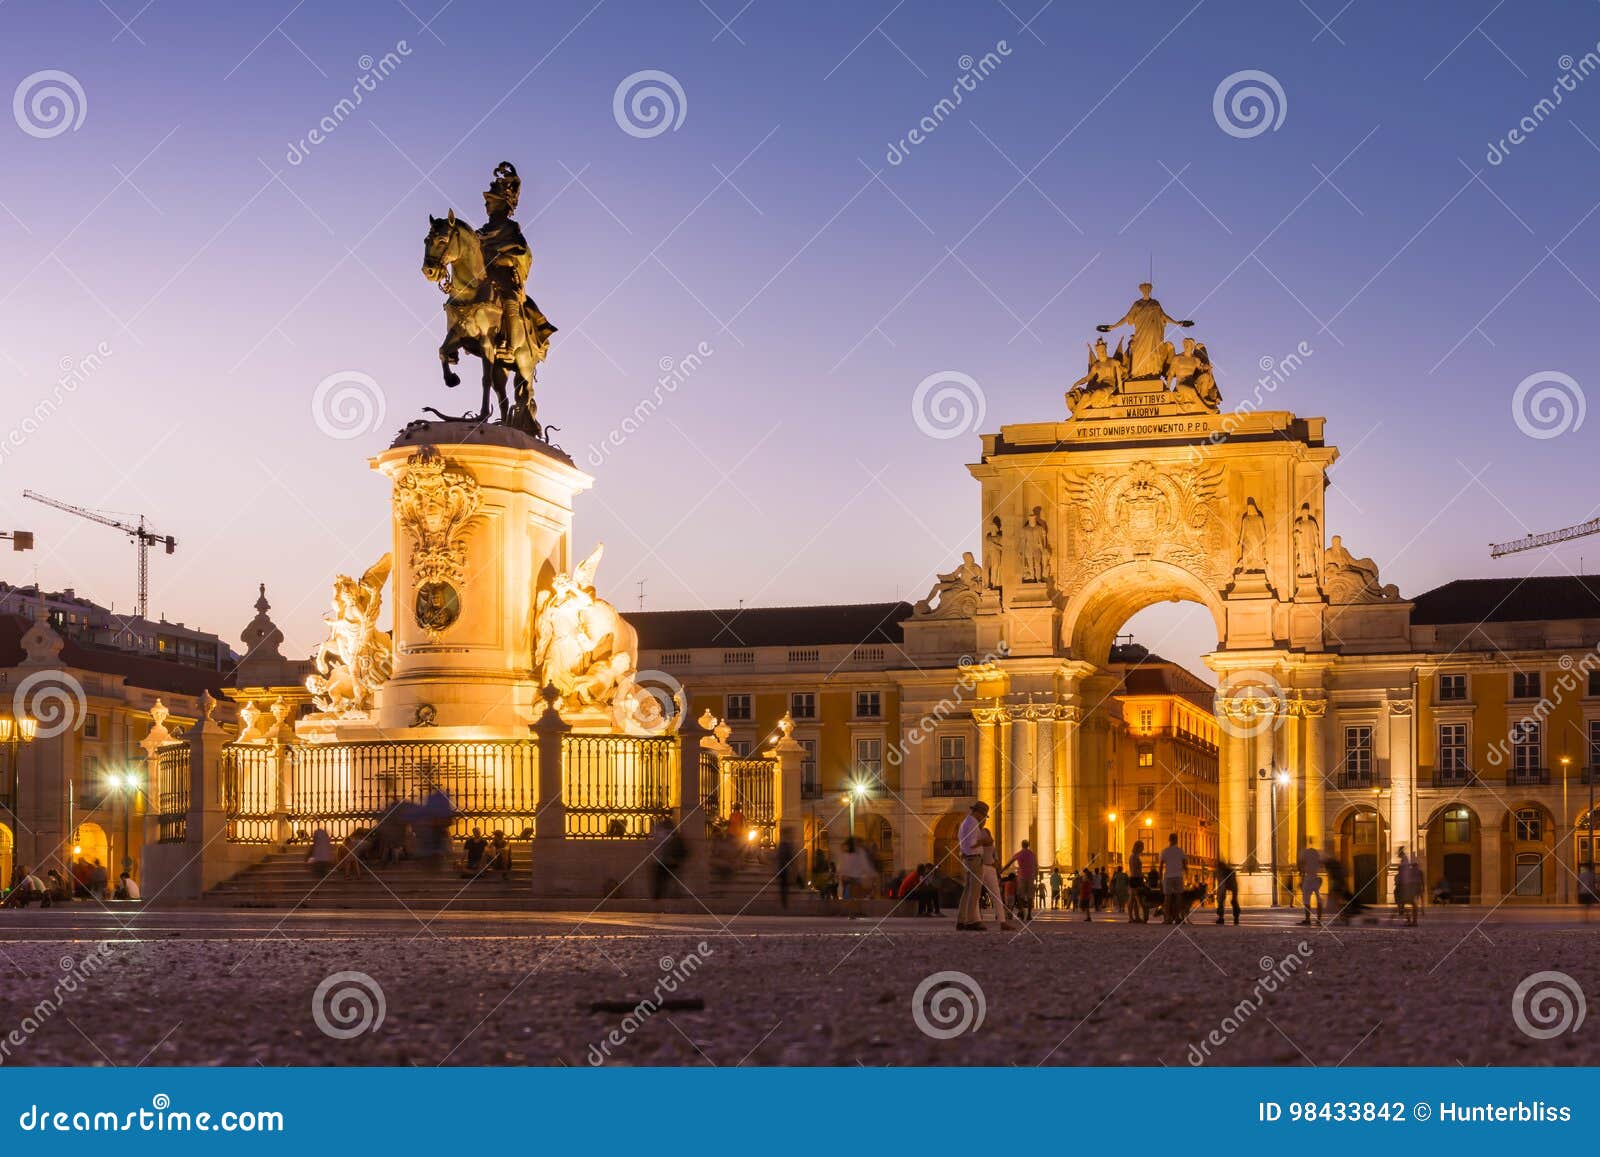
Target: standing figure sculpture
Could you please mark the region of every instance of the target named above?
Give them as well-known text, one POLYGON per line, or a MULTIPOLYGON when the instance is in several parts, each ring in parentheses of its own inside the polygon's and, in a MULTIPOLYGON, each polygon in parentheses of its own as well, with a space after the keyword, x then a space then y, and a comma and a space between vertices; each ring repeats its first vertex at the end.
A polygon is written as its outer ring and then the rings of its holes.
POLYGON ((1241 520, 1238 559, 1235 574, 1264 573, 1267 568, 1267 536, 1264 516, 1254 498, 1248 498, 1241 520))
POLYGON ((1193 320, 1179 320, 1166 315, 1160 302, 1151 296, 1153 285, 1147 281, 1139 286, 1141 297, 1130 306, 1123 318, 1115 322, 1096 326, 1098 332, 1105 333, 1124 325, 1132 326, 1133 333, 1129 346, 1131 362, 1129 377, 1133 379, 1162 378, 1165 368, 1164 349, 1166 325, 1174 325, 1187 328, 1194 325, 1193 320))
POLYGON ((487 421, 491 391, 497 396, 500 422, 542 437, 532 392, 537 366, 547 355, 550 337, 556 330, 524 291, 532 260, 527 242, 513 216, 520 196, 520 179, 510 162, 500 162, 484 198, 488 222, 476 232, 450 210, 446 218, 431 218, 421 273, 446 292, 447 335, 439 350, 446 387, 458 386, 460 378, 452 369, 462 350, 481 359, 483 367, 483 398, 480 412, 453 418, 429 406, 425 409, 444 420, 487 421), (514 369, 514 404, 508 403, 505 380, 514 369))
POLYGON ((991 518, 991 528, 985 535, 986 548, 984 566, 987 587, 992 590, 1000 590, 1002 583, 1004 539, 1002 519, 998 514, 991 518))
POLYGON ((1048 527, 1042 517, 1042 508, 1035 505, 1021 527, 1020 559, 1022 572, 1021 581, 1025 583, 1041 583, 1049 581, 1051 575, 1049 534, 1048 527))
POLYGON ((1309 502, 1303 502, 1293 524, 1294 553, 1297 580, 1309 582, 1312 587, 1321 583, 1323 570, 1322 557, 1323 546, 1320 526, 1309 502))

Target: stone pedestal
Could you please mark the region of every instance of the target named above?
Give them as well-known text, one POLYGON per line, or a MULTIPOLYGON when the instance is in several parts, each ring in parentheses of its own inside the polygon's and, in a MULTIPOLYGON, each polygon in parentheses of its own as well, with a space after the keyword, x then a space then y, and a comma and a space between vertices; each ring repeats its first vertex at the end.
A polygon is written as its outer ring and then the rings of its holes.
POLYGON ((376 722, 384 734, 423 725, 434 738, 522 737, 526 734, 539 699, 532 675, 532 629, 537 592, 557 573, 571 570, 572 500, 594 481, 550 445, 507 427, 440 421, 410 428, 370 463, 394 482, 392 604, 394 627, 393 673, 378 695, 376 722))

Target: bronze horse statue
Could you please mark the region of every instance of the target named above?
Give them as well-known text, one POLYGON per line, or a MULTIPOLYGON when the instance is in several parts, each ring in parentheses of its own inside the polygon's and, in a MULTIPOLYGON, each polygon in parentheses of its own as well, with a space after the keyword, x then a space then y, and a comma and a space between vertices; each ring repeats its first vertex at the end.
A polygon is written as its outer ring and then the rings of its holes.
POLYGON ((452 369, 463 350, 482 359, 482 403, 478 413, 451 417, 430 406, 424 409, 443 420, 482 422, 489 418, 491 391, 496 397, 500 422, 543 438, 532 390, 538 364, 545 359, 554 327, 530 298, 523 297, 521 333, 515 334, 507 352, 500 340, 503 311, 487 275, 482 244, 474 228, 457 219, 452 209, 445 219, 430 217, 422 270, 424 276, 437 283, 446 294, 447 333, 439 351, 445 385, 454 388, 461 380, 452 369), (514 371, 513 397, 508 401, 506 385, 508 375, 514 371))

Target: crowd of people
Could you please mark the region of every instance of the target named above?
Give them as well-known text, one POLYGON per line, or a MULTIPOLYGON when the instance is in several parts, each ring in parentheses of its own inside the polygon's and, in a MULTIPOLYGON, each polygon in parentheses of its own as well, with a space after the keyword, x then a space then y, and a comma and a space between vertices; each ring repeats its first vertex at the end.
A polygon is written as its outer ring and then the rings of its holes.
POLYGON ((65 873, 51 867, 42 877, 19 863, 14 866, 0 902, 0 908, 23 908, 37 902, 42 907, 75 899, 106 901, 136 901, 142 898, 140 890, 130 871, 123 871, 114 886, 110 883, 108 870, 96 858, 73 858, 65 873))
MULTIPOLYGON (((468 880, 494 876, 507 881, 513 868, 510 842, 504 830, 496 829, 487 836, 476 826, 457 844, 451 829, 459 817, 445 792, 434 789, 422 803, 396 802, 386 809, 376 825, 358 827, 337 841, 322 826, 311 831, 306 859, 307 868, 316 876, 360 877, 363 869, 372 870, 411 861, 437 873, 450 869, 468 880)), ((531 829, 523 831, 524 838, 532 836, 531 829)))

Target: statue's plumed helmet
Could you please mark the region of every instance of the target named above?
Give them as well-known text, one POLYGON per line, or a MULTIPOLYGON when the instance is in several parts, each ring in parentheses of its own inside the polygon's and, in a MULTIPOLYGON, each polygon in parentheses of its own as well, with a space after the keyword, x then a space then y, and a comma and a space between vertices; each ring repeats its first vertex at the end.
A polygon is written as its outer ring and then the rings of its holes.
POLYGON ((520 179, 513 165, 509 162, 500 162, 495 169, 489 189, 484 194, 485 202, 492 207, 493 203, 498 201, 504 204, 508 212, 515 212, 520 195, 520 179))

